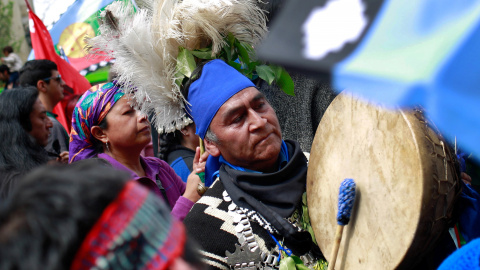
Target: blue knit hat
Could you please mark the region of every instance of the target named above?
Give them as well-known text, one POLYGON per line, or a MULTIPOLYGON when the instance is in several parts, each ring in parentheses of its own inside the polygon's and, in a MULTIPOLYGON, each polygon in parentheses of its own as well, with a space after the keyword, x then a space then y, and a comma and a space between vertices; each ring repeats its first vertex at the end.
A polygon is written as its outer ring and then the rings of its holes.
POLYGON ((480 270, 480 238, 472 241, 455 252, 448 257, 440 266, 437 270, 480 270))
POLYGON ((186 107, 188 112, 192 117, 196 125, 196 134, 203 139, 207 131, 212 120, 221 106, 235 94, 246 88, 255 86, 249 79, 232 67, 221 60, 217 59, 211 61, 204 65, 200 78, 193 82, 190 87, 188 95, 188 101, 191 105, 186 107))

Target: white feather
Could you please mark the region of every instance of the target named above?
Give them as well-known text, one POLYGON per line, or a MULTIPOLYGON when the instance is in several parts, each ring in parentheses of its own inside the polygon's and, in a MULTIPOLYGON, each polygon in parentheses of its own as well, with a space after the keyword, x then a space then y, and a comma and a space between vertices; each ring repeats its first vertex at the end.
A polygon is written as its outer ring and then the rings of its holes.
POLYGON ((117 1, 109 5, 100 16, 100 35, 87 40, 90 47, 90 53, 109 56, 116 59, 114 68, 118 76, 117 80, 125 86, 125 92, 133 96, 134 106, 146 114, 154 114, 153 122, 160 132, 171 132, 190 124, 191 120, 186 116, 184 108, 186 102, 180 91, 179 86, 175 83, 176 65, 176 60, 180 46, 191 50, 198 49, 212 45, 212 53, 217 54, 224 45, 224 39, 230 32, 240 41, 248 43, 253 46, 259 42, 266 32, 266 18, 262 10, 255 5, 256 0, 147 0, 142 0, 140 7, 153 7, 153 10, 140 8, 136 13, 130 2, 117 1), (109 21, 108 11, 116 18, 117 26, 109 21))

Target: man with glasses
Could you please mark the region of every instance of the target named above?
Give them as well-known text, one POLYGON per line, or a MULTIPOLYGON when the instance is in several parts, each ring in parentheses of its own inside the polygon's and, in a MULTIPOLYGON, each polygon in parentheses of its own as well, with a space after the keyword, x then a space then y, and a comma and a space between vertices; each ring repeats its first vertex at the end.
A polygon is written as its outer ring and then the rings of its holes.
POLYGON ((39 92, 39 98, 47 110, 47 114, 53 124, 47 146, 45 148, 51 157, 61 162, 68 163, 68 153, 69 135, 65 129, 56 118, 57 116, 52 112, 57 103, 61 101, 64 97, 64 81, 63 81, 55 63, 49 60, 32 60, 25 63, 20 72, 19 84, 23 86, 35 86, 39 92))

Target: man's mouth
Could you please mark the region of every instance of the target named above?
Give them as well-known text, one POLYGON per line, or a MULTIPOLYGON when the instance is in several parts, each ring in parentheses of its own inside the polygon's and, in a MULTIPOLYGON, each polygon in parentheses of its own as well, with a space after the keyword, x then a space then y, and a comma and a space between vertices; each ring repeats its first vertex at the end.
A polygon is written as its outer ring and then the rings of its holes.
POLYGON ((254 145, 256 145, 260 144, 268 139, 272 133, 267 133, 269 134, 265 136, 261 139, 254 145))

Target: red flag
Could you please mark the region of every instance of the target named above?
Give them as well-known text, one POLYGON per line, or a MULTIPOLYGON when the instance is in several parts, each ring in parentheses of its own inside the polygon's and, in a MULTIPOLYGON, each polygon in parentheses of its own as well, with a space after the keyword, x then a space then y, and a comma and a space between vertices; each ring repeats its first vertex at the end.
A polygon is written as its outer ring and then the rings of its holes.
MULTIPOLYGON (((72 88, 75 94, 82 94, 91 87, 91 86, 87 79, 79 74, 79 72, 57 54, 54 47, 50 34, 43 23, 32 11, 27 0, 26 0, 30 21, 30 29, 31 41, 35 56, 36 59, 47 59, 57 63, 58 72, 61 74, 62 78, 67 85, 72 88)), ((53 112, 58 115, 57 120, 69 131, 69 126, 71 119, 67 120, 65 116, 65 107, 67 102, 65 98, 55 106, 53 112)))

